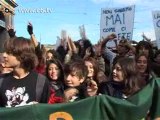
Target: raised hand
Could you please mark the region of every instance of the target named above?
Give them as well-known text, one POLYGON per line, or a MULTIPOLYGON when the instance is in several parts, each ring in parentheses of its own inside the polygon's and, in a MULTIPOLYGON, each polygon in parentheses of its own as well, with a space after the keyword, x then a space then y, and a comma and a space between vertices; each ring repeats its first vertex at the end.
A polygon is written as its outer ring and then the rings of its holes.
POLYGON ((66 102, 73 101, 71 100, 75 99, 76 95, 80 92, 76 89, 74 88, 69 88, 65 90, 64 93, 64 98, 66 102))
POLYGON ((8 33, 10 37, 10 38, 15 37, 15 33, 16 33, 13 28, 13 27, 9 25, 7 28, 8 33))
POLYGON ((33 27, 31 23, 29 22, 27 26, 27 30, 30 35, 34 34, 33 33, 33 27))
POLYGON ((87 95, 90 96, 95 96, 97 94, 97 90, 98 90, 97 84, 94 80, 90 80, 90 81, 87 86, 87 95))
POLYGON ((102 50, 101 46, 102 48, 101 43, 100 41, 99 43, 94 45, 95 55, 97 56, 101 56, 102 50))
POLYGON ((117 38, 116 34, 113 33, 109 35, 105 38, 103 38, 102 43, 102 48, 104 48, 104 47, 109 40, 115 40, 113 39, 117 38))
POLYGON ((116 34, 113 33, 111 34, 106 38, 111 39, 115 39, 117 37, 116 34))

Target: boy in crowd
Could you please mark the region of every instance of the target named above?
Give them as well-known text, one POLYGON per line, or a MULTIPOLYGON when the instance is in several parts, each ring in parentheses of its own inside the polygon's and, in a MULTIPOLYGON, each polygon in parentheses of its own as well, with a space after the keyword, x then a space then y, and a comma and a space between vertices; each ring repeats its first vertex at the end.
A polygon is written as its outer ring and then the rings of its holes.
POLYGON ((71 102, 86 98, 88 96, 92 96, 90 95, 89 95, 89 91, 88 91, 92 85, 93 86, 95 87, 92 89, 97 88, 96 82, 92 81, 88 81, 86 80, 88 71, 87 70, 87 69, 83 61, 79 60, 76 61, 72 62, 66 65, 65 68, 65 82, 66 88, 64 92, 65 100, 67 102, 71 102))
POLYGON ((5 51, 3 56, 4 58, 4 63, 5 67, 9 67, 13 69, 13 71, 6 76, 1 78, 0 81, 0 106, 5 107, 14 107, 21 106, 34 103, 47 103, 49 94, 48 86, 48 80, 42 75, 37 73, 33 70, 37 64, 37 58, 35 54, 35 50, 33 45, 31 41, 25 38, 21 37, 13 37, 15 38, 11 38, 5 42, 4 47, 5 51))

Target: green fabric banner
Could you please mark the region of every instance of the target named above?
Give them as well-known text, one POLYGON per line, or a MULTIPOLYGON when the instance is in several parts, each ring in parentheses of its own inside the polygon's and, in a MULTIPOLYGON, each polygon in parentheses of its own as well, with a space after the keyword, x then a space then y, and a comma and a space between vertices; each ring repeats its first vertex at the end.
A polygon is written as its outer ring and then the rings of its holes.
POLYGON ((0 108, 0 120, 140 120, 145 117, 147 112, 150 110, 151 115, 152 119, 156 118, 158 115, 160 118, 160 79, 155 79, 143 89, 132 96, 125 100, 115 98, 105 95, 101 95, 93 97, 90 97, 86 99, 71 103, 56 104, 52 105, 46 104, 38 104, 19 107, 13 108, 0 108))

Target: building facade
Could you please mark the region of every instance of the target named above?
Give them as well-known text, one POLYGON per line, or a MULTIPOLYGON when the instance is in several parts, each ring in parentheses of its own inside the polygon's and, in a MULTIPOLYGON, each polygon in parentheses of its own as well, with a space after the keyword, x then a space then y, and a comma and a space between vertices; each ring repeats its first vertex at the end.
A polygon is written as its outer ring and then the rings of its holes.
POLYGON ((15 7, 16 7, 18 6, 15 1, 16 0, 0 0, 0 54, 3 50, 3 45, 5 40, 9 38, 9 36, 6 29, 9 25, 14 26, 14 20, 15 10, 14 12, 15 7))

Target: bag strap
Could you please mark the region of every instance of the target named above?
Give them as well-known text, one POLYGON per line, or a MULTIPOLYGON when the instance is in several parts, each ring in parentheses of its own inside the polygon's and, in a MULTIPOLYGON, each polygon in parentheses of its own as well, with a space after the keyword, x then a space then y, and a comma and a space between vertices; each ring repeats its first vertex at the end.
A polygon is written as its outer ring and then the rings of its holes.
POLYGON ((4 78, 2 76, 0 79, 0 88, 1 88, 4 78))
POLYGON ((39 73, 37 77, 36 90, 36 98, 37 102, 40 102, 41 98, 41 97, 45 83, 46 77, 44 75, 40 74, 39 73))
POLYGON ((9 77, 7 76, 11 75, 11 73, 4 73, 6 74, 2 74, 0 77, 0 88, 1 88, 4 78, 9 77))

